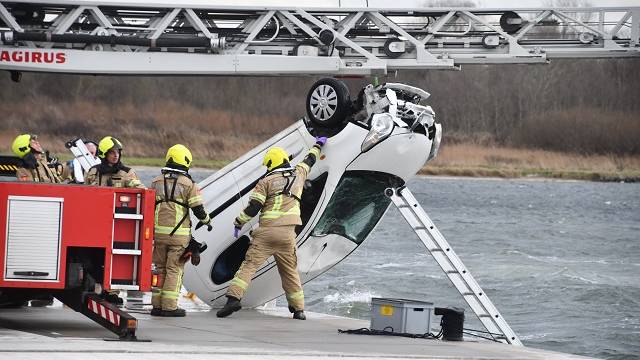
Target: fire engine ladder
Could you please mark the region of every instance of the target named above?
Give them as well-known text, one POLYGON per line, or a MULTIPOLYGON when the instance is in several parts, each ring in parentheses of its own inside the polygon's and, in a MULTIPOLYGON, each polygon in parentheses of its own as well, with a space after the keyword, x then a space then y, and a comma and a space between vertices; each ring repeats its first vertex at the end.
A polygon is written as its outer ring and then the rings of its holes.
MULTIPOLYGON (((141 194, 135 194, 135 198, 136 208, 123 206, 115 208, 114 215, 114 230, 118 221, 134 221, 134 231, 133 242, 127 241, 118 241, 124 239, 116 239, 114 233, 112 254, 115 256, 132 256, 132 272, 131 279, 122 280, 120 279, 111 279, 111 289, 116 290, 139 291, 138 278, 138 270, 139 258, 142 254, 140 247, 140 236, 141 226, 140 222, 144 219, 141 213, 141 194)), ((117 193, 113 195, 119 198, 114 199, 115 203, 127 203, 131 202, 133 194, 127 194, 125 195, 117 193)))
POLYGON ((514 345, 523 345, 518 337, 505 320, 443 236, 436 227, 409 189, 405 187, 395 188, 387 188, 384 193, 389 197, 441 268, 494 339, 514 345))
POLYGON ((8 70, 17 82, 23 71, 97 74, 218 75, 297 75, 324 74, 361 76, 380 75, 406 69, 458 69, 465 64, 545 63, 552 59, 569 58, 640 57, 640 7, 516 8, 381 8, 230 6, 184 1, 179 6, 152 2, 46 0, 8 1, 0 0, 0 70, 8 70))

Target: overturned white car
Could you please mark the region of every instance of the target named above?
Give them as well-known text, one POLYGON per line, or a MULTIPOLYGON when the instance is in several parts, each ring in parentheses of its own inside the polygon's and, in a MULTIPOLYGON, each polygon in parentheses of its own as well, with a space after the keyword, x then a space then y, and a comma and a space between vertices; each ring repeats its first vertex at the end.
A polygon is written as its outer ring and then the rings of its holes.
MULTIPOLYGON (((357 248, 373 230, 390 205, 390 200, 384 193, 385 188, 402 186, 422 168, 425 163, 437 155, 441 137, 441 125, 435 122, 432 108, 419 104, 430 95, 421 89, 402 84, 388 83, 377 86, 367 85, 352 102, 345 84, 335 79, 325 78, 316 82, 309 91, 307 98, 307 117, 297 122, 200 183, 206 208, 213 211, 213 231, 197 230, 194 235, 200 242, 207 241, 208 249, 203 253, 199 267, 188 266, 185 271, 184 286, 213 307, 221 307, 226 299, 224 296, 229 283, 240 265, 251 240, 249 231, 258 226, 256 217, 245 227, 239 239, 233 237, 233 220, 247 204, 249 193, 259 178, 266 174, 262 159, 269 146, 280 146, 292 155, 294 165, 304 157, 318 135, 328 136, 329 140, 320 159, 312 169, 301 200, 301 215, 303 224, 297 228, 298 268, 302 282, 306 283, 337 264, 357 248)), ((245 307, 259 306, 283 294, 273 256, 256 273, 249 289, 242 301, 245 307)))

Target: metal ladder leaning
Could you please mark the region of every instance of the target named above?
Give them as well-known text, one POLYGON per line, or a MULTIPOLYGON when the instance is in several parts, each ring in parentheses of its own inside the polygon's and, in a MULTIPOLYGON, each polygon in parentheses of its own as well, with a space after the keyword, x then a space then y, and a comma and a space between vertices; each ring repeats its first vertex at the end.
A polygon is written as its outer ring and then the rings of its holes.
POLYGON ((499 334, 495 339, 509 344, 522 346, 521 342, 517 336, 482 289, 443 236, 417 201, 409 189, 403 186, 398 188, 389 188, 385 189, 385 195, 389 197, 409 224, 428 250, 487 330, 492 334, 499 334))

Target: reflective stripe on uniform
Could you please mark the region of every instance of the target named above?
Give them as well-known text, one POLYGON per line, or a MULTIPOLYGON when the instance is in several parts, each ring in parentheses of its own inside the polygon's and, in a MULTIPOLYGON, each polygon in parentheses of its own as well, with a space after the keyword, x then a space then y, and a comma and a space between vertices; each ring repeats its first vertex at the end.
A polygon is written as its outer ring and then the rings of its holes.
POLYGON ((167 299, 178 299, 179 295, 179 293, 178 291, 174 291, 162 290, 162 292, 161 297, 167 299))
MULTIPOLYGON (((184 212, 186 209, 183 207, 176 204, 174 204, 175 212, 175 223, 174 227, 178 225, 182 220, 185 215, 184 212)), ((178 228, 174 234, 178 234, 178 232, 184 229, 190 230, 190 226, 188 221, 183 221, 179 228, 178 228)), ((188 236, 189 232, 187 232, 188 236)))
POLYGON ((283 216, 294 215, 300 215, 300 207, 296 204, 293 208, 287 211, 266 211, 261 214, 260 219, 275 219, 279 218, 283 216))
POLYGON ((303 169, 308 173, 310 171, 310 167, 305 163, 300 162, 297 166, 301 167, 303 169))
POLYGON ((274 204, 272 209, 269 211, 280 211, 282 204, 283 197, 280 193, 280 195, 277 195, 274 200, 274 204))
POLYGON ((244 290, 245 290, 248 288, 248 284, 243 280, 237 277, 234 277, 231 282, 231 285, 234 285, 239 287, 244 290))
MULTIPOLYGON (((169 227, 165 226, 155 225, 154 230, 155 228, 155 233, 158 234, 169 235, 173 231, 174 227, 169 227)), ((180 227, 174 233, 174 235, 190 235, 190 228, 180 227)))
POLYGON ((315 146, 314 146, 310 149, 309 154, 312 154, 317 158, 321 157, 320 156, 320 149, 315 146))
POLYGON ((238 218, 239 222, 244 223, 248 222, 252 218, 243 211, 239 214, 238 218))
POLYGON ((250 199, 254 199, 261 203, 262 205, 266 200, 266 196, 256 192, 252 192, 250 195, 250 199))
POLYGON ((183 207, 181 206, 177 206, 174 204, 173 204, 175 212, 175 225, 177 225, 179 223, 183 216, 183 207))
POLYGON ((203 201, 203 199, 201 195, 197 195, 197 196, 192 197, 188 199, 188 203, 190 207, 193 203, 202 203, 203 201))
POLYGON ((290 294, 286 294, 286 298, 289 300, 294 300, 303 299, 304 297, 303 289, 299 291, 290 294))
POLYGON ((162 291, 162 290, 163 289, 154 287, 153 289, 152 287, 152 298, 156 298, 161 297, 162 291))

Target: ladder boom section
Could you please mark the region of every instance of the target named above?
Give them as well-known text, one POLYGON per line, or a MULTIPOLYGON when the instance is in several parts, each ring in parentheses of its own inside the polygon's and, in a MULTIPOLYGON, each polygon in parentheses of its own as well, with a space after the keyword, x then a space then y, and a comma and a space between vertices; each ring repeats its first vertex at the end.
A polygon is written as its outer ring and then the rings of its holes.
POLYGON ((102 74, 221 75, 268 75, 291 74, 377 75, 404 69, 457 69, 464 64, 542 63, 555 58, 640 57, 640 7, 538 8, 534 9, 430 8, 402 9, 365 8, 313 8, 209 6, 184 4, 180 7, 157 4, 87 1, 36 1, 10 2, 0 0, 0 70, 102 74))
POLYGON ((507 323, 447 241, 437 228, 409 190, 405 186, 397 189, 388 188, 385 192, 420 239, 446 275, 490 334, 497 340, 515 345, 523 345, 518 337, 507 323))

